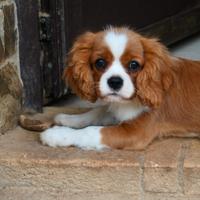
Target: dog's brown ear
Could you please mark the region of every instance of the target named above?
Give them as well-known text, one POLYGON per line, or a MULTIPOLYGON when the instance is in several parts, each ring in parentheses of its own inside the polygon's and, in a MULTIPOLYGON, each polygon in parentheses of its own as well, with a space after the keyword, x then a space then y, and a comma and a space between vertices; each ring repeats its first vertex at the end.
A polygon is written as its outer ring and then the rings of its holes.
POLYGON ((142 37, 141 42, 143 46, 144 52, 144 66, 142 70, 139 74, 136 81, 138 90, 138 95, 143 101, 143 102, 152 107, 158 107, 161 103, 166 90, 168 90, 172 82, 172 76, 171 71, 170 69, 172 65, 172 61, 170 57, 169 53, 165 46, 163 45, 155 39, 150 39, 142 37))
POLYGON ((75 42, 72 48, 69 53, 67 60, 67 64, 63 74, 63 77, 67 84, 69 84, 70 88, 79 96, 84 99, 93 102, 95 102, 97 98, 94 82, 92 72, 90 66, 90 58, 94 42, 95 34, 91 32, 87 32, 79 37, 75 42))

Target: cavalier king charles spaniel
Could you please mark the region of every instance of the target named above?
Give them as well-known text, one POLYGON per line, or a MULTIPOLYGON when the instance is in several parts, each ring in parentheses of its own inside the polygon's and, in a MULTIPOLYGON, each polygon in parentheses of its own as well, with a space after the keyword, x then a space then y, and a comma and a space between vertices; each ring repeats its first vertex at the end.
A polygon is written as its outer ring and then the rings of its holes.
POLYGON ((127 28, 120 28, 110 27, 105 30, 95 33, 89 31, 77 38, 69 54, 65 71, 63 76, 66 82, 76 94, 82 98, 91 102, 100 101, 101 105, 85 113, 76 115, 59 114, 55 118, 55 126, 42 132, 40 136, 42 143, 53 147, 60 146, 76 146, 85 149, 95 149, 100 150, 104 148, 123 149, 133 149, 138 150, 143 149, 157 137, 166 136, 187 137, 191 136, 195 137, 200 135, 200 62, 171 56, 166 47, 160 43, 157 39, 147 38, 127 28))

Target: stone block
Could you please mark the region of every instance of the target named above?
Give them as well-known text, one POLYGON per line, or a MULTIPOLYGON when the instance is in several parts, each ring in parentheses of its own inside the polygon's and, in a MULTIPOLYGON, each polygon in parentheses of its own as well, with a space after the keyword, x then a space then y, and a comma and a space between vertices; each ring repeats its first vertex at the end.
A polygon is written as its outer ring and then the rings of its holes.
POLYGON ((181 146, 185 140, 181 139, 172 138, 168 139, 165 138, 160 140, 155 141, 146 149, 145 154, 145 158, 144 167, 150 167, 156 168, 156 167, 160 168, 163 167, 172 168, 176 168, 178 164, 178 158, 181 150, 181 146))
MULTIPOLYGON (((112 193, 117 200, 121 197, 131 196, 136 197, 140 194, 140 168, 137 159, 137 152, 133 152, 116 150, 111 151, 107 150, 102 152, 90 151, 85 151, 75 148, 53 148, 44 146, 39 142, 37 133, 24 131, 18 127, 15 131, 11 131, 6 134, 1 136, 0 144, 1 148, 0 155, 0 188, 12 188, 16 187, 21 188, 25 187, 29 188, 43 189, 50 192, 54 190, 61 191, 65 191, 65 194, 71 195, 75 199, 79 199, 80 196, 75 195, 81 193, 88 194, 88 197, 93 194, 99 194, 101 200, 108 195, 108 198, 112 193)), ((95 199, 95 195, 90 197, 95 199)))
POLYGON ((4 60, 5 55, 3 54, 5 54, 4 47, 4 15, 2 10, 0 7, 0 65, 4 60))
POLYGON ((178 181, 178 159, 181 149, 181 145, 183 141, 180 139, 176 139, 172 138, 170 139, 165 139, 156 141, 146 149, 145 153, 144 170, 144 190, 150 192, 159 192, 157 193, 165 192, 174 193, 178 190, 179 186, 178 181))
POLYGON ((2 8, 4 17, 4 35, 5 53, 5 57, 7 58, 11 56, 15 53, 16 49, 16 39, 17 33, 15 27, 15 14, 14 5, 12 4, 8 5, 6 5, 2 8))
POLYGON ((145 197, 141 200, 199 200, 199 196, 197 195, 187 195, 179 194, 163 193, 147 193, 143 196, 145 197))
POLYGON ((145 168, 144 173, 144 190, 150 192, 162 192, 167 193, 165 192, 173 193, 177 192, 178 188, 177 173, 177 172, 176 168, 162 168, 156 167, 158 168, 145 168))
POLYGON ((23 167, 17 166, 13 167, 5 166, 0 166, 0 175, 1 173, 0 187, 12 187, 16 186, 21 187, 28 187, 43 188, 46 190, 54 190, 52 189, 63 190, 69 194, 73 194, 82 192, 89 193, 95 192, 104 193, 114 193, 127 194, 131 195, 138 194, 140 190, 138 186, 139 182, 139 174, 137 169, 131 168, 121 167, 117 168, 109 167, 98 167, 94 168, 79 166, 81 167, 50 167, 52 168, 44 167, 28 167, 30 166, 23 167))
POLYGON ((1 38, 0 39, 0 62, 1 64, 4 60, 4 49, 1 38))
POLYGON ((132 195, 117 193, 104 193, 100 192, 100 193, 95 192, 83 193, 85 192, 70 194, 69 195, 68 191, 56 189, 50 190, 44 190, 43 188, 37 189, 39 188, 23 187, 7 187, 9 188, 4 188, 0 189, 1 200, 13 200, 13 196, 15 200, 26 200, 31 198, 31 200, 36 200, 40 199, 45 200, 92 200, 139 200, 139 199, 138 195, 132 195))
POLYGON ((21 110, 21 109, 22 87, 16 70, 16 66, 12 64, 8 64, 5 66, 0 68, 0 108, 1 112, 0 113, 0 133, 3 133, 10 129, 15 127, 17 123, 18 119, 18 116, 21 110))
POLYGON ((199 195, 200 197, 200 168, 185 168, 184 171, 184 190, 186 194, 190 194, 199 195))
MULTIPOLYGON (((13 199, 13 195, 16 200, 21 200, 31 198, 32 200, 41 199, 57 199, 84 200, 88 199, 95 200, 100 200, 109 199, 118 200, 122 199, 127 200, 140 200, 199 200, 199 186, 200 174, 198 166, 199 160, 199 140, 195 139, 168 139, 154 142, 144 151, 105 150, 100 152, 94 151, 84 151, 80 149, 71 147, 67 148, 52 148, 41 144, 38 133, 27 131, 19 127, 0 137, 0 145, 1 149, 0 154, 0 194, 1 200, 13 199)), ((47 107, 44 109, 45 113, 39 115, 53 115, 63 109, 61 108, 47 107)), ((63 108, 65 113, 78 113, 80 110, 66 108, 63 108)), ((3 92, 4 95, 11 89, 7 84, 3 92)))
POLYGON ((184 168, 200 168, 200 140, 190 139, 190 140, 188 139, 190 145, 185 157, 184 166, 184 168))
POLYGON ((196 194, 200 195, 200 152, 200 141, 198 140, 191 139, 190 142, 190 146, 186 154, 185 160, 184 163, 184 179, 183 177, 184 183, 184 190, 186 194, 196 194))

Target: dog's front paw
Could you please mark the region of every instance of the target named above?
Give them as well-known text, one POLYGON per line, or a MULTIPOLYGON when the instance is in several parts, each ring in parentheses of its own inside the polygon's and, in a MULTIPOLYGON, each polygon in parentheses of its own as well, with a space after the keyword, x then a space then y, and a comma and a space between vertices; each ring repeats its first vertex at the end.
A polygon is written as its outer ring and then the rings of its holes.
POLYGON ((45 131, 41 133, 40 138, 43 144, 46 145, 53 147, 61 147, 76 146, 83 149, 95 149, 100 150, 106 147, 108 147, 107 146, 101 143, 101 128, 103 127, 96 126, 92 126, 78 130, 67 127, 59 126, 55 126, 55 127, 48 129, 45 131))
POLYGON ((54 123, 57 125, 66 126, 72 128, 81 128, 85 127, 84 120, 81 120, 83 119, 79 116, 81 115, 73 115, 63 114, 60 114, 56 115, 54 119, 54 123))
POLYGON ((75 137, 74 130, 70 128, 66 127, 56 126, 55 127, 48 129, 40 134, 40 138, 42 143, 45 145, 52 146, 50 147, 65 146, 69 146, 73 145, 75 141, 75 137))
POLYGON ((67 117, 66 116, 68 115, 64 114, 59 114, 57 115, 56 115, 54 119, 54 123, 57 125, 62 125, 66 124, 68 120, 66 119, 67 117))

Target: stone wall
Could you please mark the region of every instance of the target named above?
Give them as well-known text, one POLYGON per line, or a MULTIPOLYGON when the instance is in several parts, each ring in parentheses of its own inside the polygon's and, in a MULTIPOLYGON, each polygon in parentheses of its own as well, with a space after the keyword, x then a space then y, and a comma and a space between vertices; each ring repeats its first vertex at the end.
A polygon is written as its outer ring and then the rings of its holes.
POLYGON ((22 84, 20 79, 19 62, 18 39, 17 19, 16 14, 16 9, 15 2, 11 0, 0 0, 0 134, 5 133, 6 131, 15 127, 17 123, 18 116, 20 112, 21 108, 22 84))

